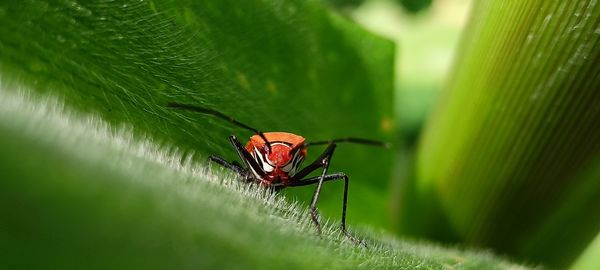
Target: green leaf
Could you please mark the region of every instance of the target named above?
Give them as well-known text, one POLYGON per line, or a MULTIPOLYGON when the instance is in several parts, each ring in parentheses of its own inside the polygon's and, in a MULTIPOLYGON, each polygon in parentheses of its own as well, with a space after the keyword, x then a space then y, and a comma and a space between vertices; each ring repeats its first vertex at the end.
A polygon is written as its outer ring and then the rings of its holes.
MULTIPOLYGON (((209 154, 220 155, 229 160, 237 159, 234 149, 229 145, 227 137, 232 134, 243 140, 253 135, 224 121, 165 108, 168 102, 190 103, 217 109, 247 124, 265 131, 288 131, 304 136, 310 141, 349 136, 386 140, 392 139, 392 87, 393 43, 369 34, 343 19, 327 12, 317 1, 286 1, 285 5, 277 1, 170 1, 89 1, 84 2, 54 1, 3 2, 0 6, 0 72, 21 80, 42 93, 50 92, 63 98, 67 105, 84 112, 91 112, 115 125, 130 125, 138 136, 149 136, 162 143, 177 145, 180 149, 198 154, 194 159, 204 161, 209 154)), ((348 223, 353 224, 371 224, 387 228, 387 189, 391 168, 391 151, 358 145, 339 145, 333 158, 331 171, 345 171, 350 177, 348 223)), ((325 216, 340 218, 342 183, 333 183, 324 187, 319 207, 325 216)), ((289 193, 290 198, 308 202, 315 187, 303 187, 289 193)), ((324 148, 310 148, 308 161, 316 158, 324 148)))
POLYGON ((600 4, 596 1, 483 1, 477 2, 445 93, 429 123, 422 140, 415 172, 416 182, 411 183, 403 209, 403 231, 453 241, 462 241, 479 246, 486 246, 536 262, 543 262, 558 268, 565 268, 597 233, 600 225, 600 189, 598 157, 600 153, 600 131, 597 127, 600 122, 600 94, 600 42, 600 4))
MULTIPOLYGON (((221 154, 232 160, 235 156, 226 139, 229 133, 252 135, 212 118, 172 111, 163 106, 168 102, 186 102, 216 108, 260 129, 291 131, 315 140, 342 136, 358 136, 391 139, 392 43, 364 32, 343 19, 327 13, 318 3, 310 1, 214 1, 85 1, 31 1, 0 4, 0 169, 3 175, 0 196, 0 246, 4 266, 11 269, 118 268, 328 269, 377 268, 500 268, 519 267, 484 252, 472 252, 395 240, 389 236, 350 226, 357 237, 365 238, 371 248, 363 250, 339 234, 339 200, 328 186, 319 206, 327 218, 335 209, 336 219, 325 222, 323 236, 318 238, 304 206, 288 202, 294 193, 276 197, 257 187, 239 184, 232 175, 207 168, 202 162, 207 154, 221 154)), ((387 182, 391 152, 350 145, 338 148, 333 170, 344 170, 352 176, 349 222, 384 225, 387 182)))
POLYGON ((367 230, 353 230, 355 235, 368 241, 369 249, 355 245, 340 234, 337 220, 324 223, 323 235, 318 237, 305 207, 290 203, 281 196, 272 196, 261 188, 240 183, 232 175, 210 169, 184 156, 182 149, 168 145, 158 145, 153 138, 136 135, 132 129, 125 127, 117 128, 94 114, 81 114, 51 96, 41 97, 29 88, 0 75, 0 170, 3 176, 0 191, 0 249, 3 267, 10 269, 183 269, 461 269, 519 269, 524 268, 485 253, 443 248, 429 244, 395 240, 389 236, 367 230))

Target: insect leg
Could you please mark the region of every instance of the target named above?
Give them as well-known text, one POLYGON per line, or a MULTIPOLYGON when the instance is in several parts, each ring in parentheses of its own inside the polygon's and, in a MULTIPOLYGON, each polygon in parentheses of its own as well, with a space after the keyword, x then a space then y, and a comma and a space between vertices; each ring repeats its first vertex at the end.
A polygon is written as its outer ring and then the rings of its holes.
POLYGON ((229 162, 220 157, 212 155, 210 156, 209 157, 209 161, 216 163, 239 174, 243 176, 245 176, 247 171, 236 162, 229 162))
MULTIPOLYGON (((345 236, 355 243, 360 244, 366 247, 366 245, 364 242, 357 239, 349 233, 347 232, 346 225, 346 219, 347 199, 349 179, 347 175, 341 172, 331 174, 323 176, 323 182, 331 181, 335 180, 344 179, 344 188, 342 210, 341 229, 345 236)), ((310 185, 318 183, 321 179, 321 176, 318 176, 299 180, 287 185, 289 187, 294 187, 310 185)))
POLYGON ((330 157, 333 153, 334 150, 336 146, 335 144, 330 144, 320 156, 312 163, 308 165, 293 176, 291 180, 298 181, 305 177, 309 174, 318 169, 324 167, 323 162, 324 159, 330 159, 330 157))
POLYGON ((236 150, 241 160, 244 161, 253 173, 261 179, 254 179, 259 181, 262 179, 266 179, 267 176, 263 169, 261 168, 251 155, 243 146, 237 139, 233 134, 229 137, 231 143, 236 150))
POLYGON ((292 178, 293 182, 303 178, 310 173, 314 171, 319 168, 322 168, 322 172, 317 182, 317 187, 313 195, 310 207, 310 211, 312 220, 316 227, 319 234, 321 234, 321 226, 318 219, 318 215, 316 205, 318 201, 321 190, 329 165, 331 157, 335 149, 336 145, 333 143, 328 145, 324 152, 314 162, 307 166, 295 175, 292 178))

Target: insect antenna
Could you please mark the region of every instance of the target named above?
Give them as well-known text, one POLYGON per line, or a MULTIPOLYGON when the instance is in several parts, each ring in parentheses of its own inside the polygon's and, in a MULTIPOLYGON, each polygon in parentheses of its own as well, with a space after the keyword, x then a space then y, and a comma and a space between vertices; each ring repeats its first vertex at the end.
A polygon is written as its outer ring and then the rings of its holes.
POLYGON ((362 138, 350 137, 345 137, 343 138, 339 138, 328 140, 322 141, 308 142, 305 144, 306 146, 323 145, 327 144, 345 142, 359 144, 367 145, 376 146, 387 148, 391 148, 389 143, 380 141, 362 138))
POLYGON ((240 122, 233 118, 213 109, 193 105, 170 102, 167 105, 167 107, 172 108, 186 110, 202 114, 209 115, 222 119, 231 123, 237 126, 254 132, 261 137, 264 141, 267 147, 269 152, 271 152, 271 148, 270 144, 264 134, 264 133, 259 130, 240 122))

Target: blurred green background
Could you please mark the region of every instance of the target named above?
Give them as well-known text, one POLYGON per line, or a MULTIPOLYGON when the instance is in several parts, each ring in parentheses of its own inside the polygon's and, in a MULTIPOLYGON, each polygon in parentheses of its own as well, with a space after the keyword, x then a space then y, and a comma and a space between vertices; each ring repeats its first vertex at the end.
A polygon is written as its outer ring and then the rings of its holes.
MULTIPOLYGON (((110 130, 130 129, 133 143, 148 138, 153 144, 171 150, 185 164, 203 164, 210 153, 233 160, 237 158, 226 137, 233 133, 243 142, 252 134, 210 117, 172 111, 163 106, 172 100, 215 108, 263 131, 291 131, 312 140, 351 136, 391 141, 392 150, 346 144, 338 146, 330 171, 345 171, 350 177, 348 224, 366 235, 391 234, 401 237, 489 250, 527 264, 557 268, 592 269, 600 267, 598 241, 600 225, 600 87, 600 5, 595 1, 578 0, 565 3, 543 1, 391 0, 265 1, 137 1, 113 2, 37 1, 0 4, 0 90, 28 97, 54 97, 65 103, 66 113, 78 117, 91 115, 106 122, 110 130)), ((255 226, 270 227, 278 222, 255 223, 217 231, 202 226, 208 219, 223 227, 236 219, 207 206, 182 211, 187 214, 198 211, 199 217, 180 229, 158 211, 141 209, 139 205, 154 204, 162 184, 145 191, 136 189, 136 179, 123 192, 110 188, 121 180, 97 187, 76 183, 104 171, 112 155, 91 147, 99 158, 76 157, 88 165, 70 171, 74 151, 58 144, 65 135, 48 127, 50 138, 43 138, 44 126, 32 127, 23 108, 22 124, 14 123, 11 116, 21 112, 5 94, 2 141, 6 149, 16 145, 2 156, 5 174, 5 216, 14 222, 3 222, 6 247, 21 240, 23 251, 32 243, 11 235, 37 219, 20 215, 11 205, 24 204, 29 211, 48 201, 65 200, 39 209, 45 220, 57 216, 87 223, 69 238, 76 242, 97 230, 96 219, 111 218, 104 206, 70 195, 77 191, 105 198, 101 202, 120 201, 140 218, 166 224, 151 228, 157 232, 173 229, 183 230, 180 236, 159 233, 160 240, 198 238, 184 244, 204 254, 216 245, 215 257, 203 264, 193 260, 193 253, 185 254, 158 246, 131 256, 144 256, 166 252, 170 258, 189 258, 189 265, 218 266, 227 251, 245 258, 222 267, 265 267, 261 260, 254 261, 249 250, 260 248, 274 252, 278 244, 285 244, 287 231, 274 236, 271 244, 262 242, 267 235, 255 226), (65 174, 45 167, 36 169, 53 150, 67 157, 53 161, 65 174), (88 213, 78 208, 61 211, 70 202, 99 208, 88 213), (41 188, 45 173, 58 187, 41 188), (123 199, 133 194, 149 197, 130 203, 123 199), (191 228, 200 225, 200 236, 191 228)), ((331 255, 340 264, 326 262, 330 246, 317 246, 313 252, 299 247, 287 263, 276 256, 264 259, 279 261, 269 267, 318 267, 346 269, 372 258, 363 268, 443 268, 465 266, 477 268, 516 268, 482 254, 415 246, 386 246, 378 236, 371 236, 377 248, 367 254, 352 249, 331 255), (385 256, 387 249, 414 253, 385 256), (301 254, 314 258, 314 264, 303 262, 301 254)), ((342 183, 326 184, 318 207, 334 227, 340 218, 342 183)), ((312 195, 313 186, 283 192, 285 198, 305 209, 312 195)), ((215 205, 227 204, 230 195, 214 196, 222 190, 193 185, 189 187, 215 205)), ((104 232, 124 234, 139 224, 118 213, 115 229, 104 232)), ((117 174, 147 168, 119 152, 116 159, 135 165, 117 168, 117 174)), ((119 237, 129 248, 146 247, 147 237, 119 237)), ((47 236, 61 221, 30 230, 47 236)), ((296 235, 289 240, 308 249, 313 241, 296 235)), ((176 208, 185 204, 176 192, 170 194, 176 208)), ((158 177, 133 173, 132 179, 148 178, 163 183, 158 177)), ((323 148, 310 148, 308 161, 314 159, 323 148)), ((235 207, 252 212, 253 204, 235 207)), ((269 211, 254 205, 259 216, 269 211)), ((109 257, 111 241, 104 250, 109 257)), ((166 259, 155 266, 170 265, 166 259)))

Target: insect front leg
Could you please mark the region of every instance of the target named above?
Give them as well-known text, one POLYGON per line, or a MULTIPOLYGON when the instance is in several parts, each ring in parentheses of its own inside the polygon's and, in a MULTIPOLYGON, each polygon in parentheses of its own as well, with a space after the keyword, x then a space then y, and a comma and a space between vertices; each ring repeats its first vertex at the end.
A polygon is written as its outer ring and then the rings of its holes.
POLYGON ((247 173, 249 179, 255 182, 260 183, 262 179, 267 179, 267 174, 263 169, 243 146, 237 139, 234 135, 230 135, 230 142, 236 150, 240 158, 248 167, 251 173, 247 173))
POLYGON ((306 167, 296 174, 293 178, 294 181, 298 181, 317 169, 322 168, 321 174, 318 178, 317 187, 313 195, 310 207, 311 218, 316 227, 319 234, 321 234, 321 227, 320 223, 318 219, 318 214, 316 206, 319 198, 323 183, 325 180, 330 161, 336 146, 336 143, 331 143, 319 157, 312 163, 306 167))
MULTIPOLYGON (((344 188, 342 210, 341 227, 343 234, 347 237, 353 242, 367 247, 366 243, 356 238, 349 233, 346 228, 346 219, 347 199, 349 180, 348 176, 344 172, 332 173, 334 174, 325 175, 323 178, 323 182, 344 179, 344 188)), ((321 180, 321 176, 317 176, 304 179, 298 181, 288 185, 289 187, 293 187, 310 185, 319 183, 321 180)))

